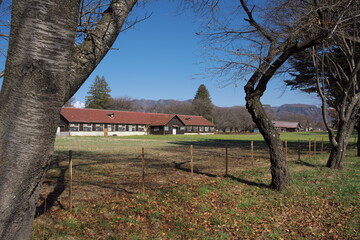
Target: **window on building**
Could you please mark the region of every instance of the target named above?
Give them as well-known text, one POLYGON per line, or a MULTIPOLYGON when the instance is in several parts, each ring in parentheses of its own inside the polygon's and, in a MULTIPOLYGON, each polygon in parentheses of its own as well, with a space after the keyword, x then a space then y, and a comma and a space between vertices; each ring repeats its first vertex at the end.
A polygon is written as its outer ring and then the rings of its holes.
POLYGON ((118 125, 119 132, 120 131, 126 131, 126 125, 118 125))
POLYGON ((104 124, 96 124, 96 128, 95 126, 96 131, 103 131, 104 129, 104 124))
POLYGON ((115 131, 115 125, 113 124, 107 124, 108 132, 112 132, 115 131))
POLYGON ((204 127, 202 126, 200 126, 199 129, 200 132, 203 132, 204 131, 204 127))
POLYGON ((199 128, 198 130, 198 126, 193 126, 193 130, 194 132, 198 132, 199 128))
POLYGON ((77 123, 71 123, 70 126, 70 131, 79 131, 79 124, 77 123))
POLYGON ((128 131, 136 131, 136 125, 128 125, 128 131))
POLYGON ((216 129, 214 127, 210 127, 210 131, 212 132, 216 129))
POLYGON ((86 123, 84 123, 83 126, 83 131, 92 131, 92 124, 86 123))
POLYGON ((169 131, 169 126, 164 126, 164 131, 169 131))
POLYGON ((186 129, 187 132, 191 132, 192 130, 192 126, 187 126, 186 129))
POLYGON ((138 125, 138 131, 145 131, 145 125, 138 125))
POLYGON ((180 131, 185 131, 185 127, 180 127, 180 131))
POLYGON ((61 132, 65 131, 65 127, 66 126, 63 125, 59 126, 60 130, 60 132, 61 132))
POLYGON ((205 127, 205 132, 209 132, 209 127, 205 127))
POLYGON ((159 131, 160 130, 159 127, 154 127, 153 130, 155 131, 159 131))

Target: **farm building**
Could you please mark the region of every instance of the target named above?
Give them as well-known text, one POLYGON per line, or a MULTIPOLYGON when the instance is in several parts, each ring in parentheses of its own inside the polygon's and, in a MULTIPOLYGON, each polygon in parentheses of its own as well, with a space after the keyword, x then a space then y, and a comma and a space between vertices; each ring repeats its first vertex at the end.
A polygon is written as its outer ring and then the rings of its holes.
POLYGON ((295 122, 279 121, 272 121, 272 122, 277 130, 281 132, 299 132, 301 130, 301 126, 299 122, 295 122))
POLYGON ((196 116, 172 114, 144 113, 145 112, 132 112, 108 110, 72 108, 67 108, 63 107, 61 111, 60 118, 60 122, 57 135, 62 136, 115 136, 138 135, 155 134, 159 135, 172 134, 213 134, 216 126, 201 116, 196 116))

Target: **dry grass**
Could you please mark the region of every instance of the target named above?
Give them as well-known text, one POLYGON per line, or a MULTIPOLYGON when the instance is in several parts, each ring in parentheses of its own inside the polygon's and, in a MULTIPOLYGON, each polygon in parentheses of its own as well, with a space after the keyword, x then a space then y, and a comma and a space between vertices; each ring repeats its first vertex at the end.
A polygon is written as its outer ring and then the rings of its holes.
MULTIPOLYGON (((152 136, 133 138, 107 137, 109 138, 89 137, 59 138, 56 144, 56 151, 53 162, 44 182, 38 209, 38 216, 35 222, 34 239, 42 237, 56 239, 62 236, 86 239, 196 239, 224 239, 238 237, 241 232, 248 240, 256 237, 278 239, 282 236, 289 236, 287 232, 277 231, 273 234, 264 235, 251 229, 255 224, 257 228, 265 227, 273 231, 277 226, 268 223, 269 217, 265 211, 272 211, 267 204, 266 196, 271 195, 271 205, 289 201, 289 207, 295 204, 303 205, 298 214, 312 214, 306 211, 307 203, 313 205, 312 201, 327 209, 324 216, 338 210, 325 198, 319 198, 316 194, 312 196, 314 189, 300 190, 307 187, 308 181, 321 185, 321 181, 336 181, 340 175, 325 173, 321 170, 326 158, 326 154, 313 156, 302 155, 302 161, 295 164, 297 157, 297 141, 289 141, 289 156, 291 171, 294 177, 293 184, 289 192, 281 195, 266 188, 270 181, 268 154, 264 142, 250 134, 250 138, 254 141, 254 158, 250 151, 250 141, 241 136, 230 136, 188 137, 182 136, 156 137, 152 136), (73 191, 75 208, 72 212, 68 212, 68 194, 67 183, 68 152, 71 148, 73 152, 74 187, 73 191), (146 175, 145 179, 146 195, 141 194, 141 147, 145 148, 146 175), (193 145, 195 172, 194 177, 190 176, 189 145, 193 145), (225 179, 225 146, 228 146, 229 160, 229 177, 225 179), (187 212, 180 216, 174 212, 183 210, 190 207, 194 213, 187 212), (238 225, 228 219, 232 215, 241 226, 240 232, 238 225), (299 194, 309 195, 302 204, 299 194), (311 171, 305 182, 298 181, 311 171), (210 232, 214 237, 203 237, 210 232), (253 219, 253 214, 260 214, 258 218, 253 219), (259 206, 253 207, 254 202, 259 202, 259 206), (319 174, 327 177, 319 180, 319 174), (175 210, 177 202, 181 209, 175 210), (219 232, 212 231, 216 225, 219 232), (196 209, 189 201, 196 203, 196 209), (229 229, 219 227, 225 224, 229 229), (243 211, 246 216, 237 214, 243 211), (44 214, 45 204, 48 212, 44 214), (165 212, 160 212, 153 209, 160 209, 165 212), (117 230, 124 227, 124 232, 117 230), (187 231, 194 231, 190 236, 187 231)), ((313 231, 307 230, 296 236, 295 229, 292 238, 303 237, 313 239, 326 239, 324 233, 331 230, 322 225, 318 235, 308 235, 313 231)), ((344 228, 337 226, 337 236, 357 236, 352 226, 344 228), (340 235, 338 231, 350 231, 340 235)), ((307 154, 307 141, 302 141, 302 152, 307 154)), ((290 217, 300 220, 296 213, 291 213, 286 220, 291 221, 290 217)), ((282 211, 279 204, 279 209, 269 215, 275 218, 276 211, 282 211)), ((273 221, 283 224, 284 217, 273 221)), ((337 213, 335 221, 344 215, 337 213)), ((350 221, 359 221, 358 215, 350 221)), ((286 137, 296 139, 295 135, 286 137)), ((312 222, 305 226, 316 225, 312 222)), ((325 192, 334 190, 325 188, 325 192)))

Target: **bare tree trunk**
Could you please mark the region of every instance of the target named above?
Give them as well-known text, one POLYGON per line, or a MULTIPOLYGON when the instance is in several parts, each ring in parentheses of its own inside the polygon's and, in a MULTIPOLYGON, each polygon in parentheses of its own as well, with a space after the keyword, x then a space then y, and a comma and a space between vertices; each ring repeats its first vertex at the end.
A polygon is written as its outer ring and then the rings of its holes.
POLYGON ((283 190, 290 181, 290 175, 287 164, 286 160, 283 153, 283 148, 278 131, 274 127, 271 121, 266 114, 264 110, 260 101, 260 97, 255 96, 247 91, 246 100, 246 106, 253 119, 260 131, 263 136, 265 141, 269 148, 270 159, 271 167, 270 167, 272 178, 271 187, 279 191, 283 190))
POLYGON ((13 0, 11 29, 4 81, 0 94, 0 239, 28 239, 30 236, 38 193, 42 179, 51 161, 56 129, 58 124, 61 107, 71 97, 87 78, 109 50, 120 32, 126 18, 138 0, 112 0, 108 8, 103 12, 102 17, 83 43, 75 47, 75 35, 79 11, 80 0, 13 0))
POLYGON ((360 158, 360 114, 358 117, 358 121, 356 126, 357 136, 357 156, 359 156, 360 158))
POLYGON ((331 151, 326 166, 333 169, 343 169, 344 164, 345 160, 345 156, 347 145, 354 128, 355 120, 350 120, 346 123, 342 122, 339 122, 335 139, 334 140, 336 141, 330 141, 331 145, 331 151))
POLYGON ((64 1, 18 0, 13 2, 11 31, 4 83, 0 95, 0 217, 0 239, 29 239, 35 212, 35 204, 38 199, 38 194, 42 179, 50 163, 60 111, 64 97, 64 91, 71 58, 74 48, 75 28, 76 30, 79 2, 70 0, 64 1))

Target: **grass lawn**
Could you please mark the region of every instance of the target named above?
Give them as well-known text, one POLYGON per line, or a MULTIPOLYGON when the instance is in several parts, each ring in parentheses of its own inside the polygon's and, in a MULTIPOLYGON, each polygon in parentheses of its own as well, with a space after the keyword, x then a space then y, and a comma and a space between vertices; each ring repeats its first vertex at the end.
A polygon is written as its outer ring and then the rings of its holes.
POLYGON ((92 137, 74 137, 58 138, 53 162, 44 182, 38 206, 38 212, 32 235, 32 239, 360 239, 360 200, 360 159, 355 156, 354 139, 351 139, 344 170, 332 170, 324 167, 328 156, 326 142, 328 136, 324 133, 286 133, 281 136, 282 140, 287 140, 289 148, 288 152, 289 166, 292 176, 291 185, 281 193, 269 189, 270 177, 267 149, 260 134, 234 135, 186 136, 92 137), (73 150, 74 180, 74 207, 71 212, 68 208, 68 176, 67 163, 69 150, 73 150), (141 147, 145 148, 145 195, 141 190, 141 147), (195 174, 191 177, 189 159, 189 144, 194 146, 194 155, 195 174), (228 146, 229 160, 229 177, 224 177, 224 146, 228 146), (317 154, 308 153, 308 140, 317 138, 317 154), (298 138, 300 139, 302 152, 300 162, 297 161, 298 138), (324 152, 320 153, 320 141, 324 139, 324 152), (250 153, 250 141, 254 141, 254 154, 250 153))

